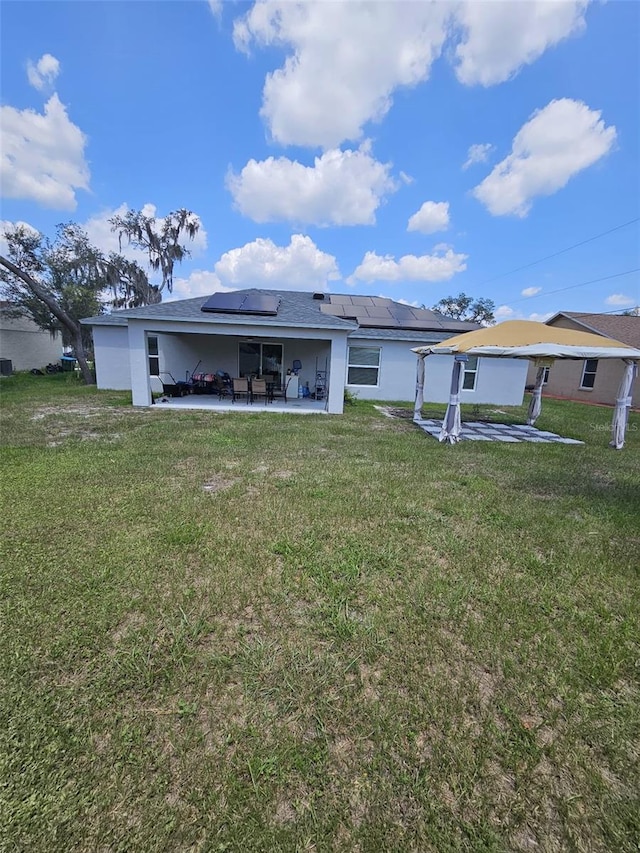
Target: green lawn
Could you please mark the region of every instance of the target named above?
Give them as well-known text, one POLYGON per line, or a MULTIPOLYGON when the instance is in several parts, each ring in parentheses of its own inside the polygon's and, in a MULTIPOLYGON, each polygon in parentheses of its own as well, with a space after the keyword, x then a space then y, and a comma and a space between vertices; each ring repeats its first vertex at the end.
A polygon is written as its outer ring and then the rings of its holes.
MULTIPOLYGON (((545 400, 539 426, 585 440, 585 446, 477 443, 443 447, 406 421, 383 417, 370 403, 358 402, 341 417, 134 410, 125 394, 98 392, 64 376, 2 378, 2 568, 0 607, 0 851, 363 851, 637 851, 640 840, 640 696, 640 415, 632 415, 626 449, 608 449, 610 410, 545 400)), ((507 412, 522 423, 525 408, 507 412)))

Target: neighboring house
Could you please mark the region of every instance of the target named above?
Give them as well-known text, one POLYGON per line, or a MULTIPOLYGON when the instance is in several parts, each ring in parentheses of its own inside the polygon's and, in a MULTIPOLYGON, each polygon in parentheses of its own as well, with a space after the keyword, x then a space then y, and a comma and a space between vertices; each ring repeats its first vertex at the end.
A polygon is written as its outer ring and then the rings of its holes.
POLYGON ((0 358, 11 360, 13 371, 40 369, 49 363, 58 361, 62 354, 62 342, 59 334, 52 334, 39 328, 31 319, 25 316, 19 317, 9 317, 7 302, 0 302, 0 358))
MULTIPOLYGON (((614 405, 624 366, 623 361, 616 359, 590 360, 558 360, 548 369, 543 394, 584 402, 614 405)), ((640 317, 593 313, 559 312, 545 322, 549 325, 567 329, 592 332, 640 349, 640 317)), ((636 376, 632 388, 632 407, 640 406, 640 376, 636 376)), ((527 378, 527 385, 535 383, 536 367, 531 363, 527 378)))
MULTIPOLYGON (((224 371, 233 376, 275 374, 282 377, 300 361, 299 384, 314 393, 317 383, 326 386, 327 411, 342 413, 345 387, 362 399, 407 401, 415 398, 416 360, 412 347, 439 342, 453 335, 479 328, 475 323, 454 320, 425 309, 417 309, 380 297, 249 289, 119 311, 82 320, 93 328, 97 383, 100 388, 131 389, 134 406, 151 404, 150 375, 184 381, 194 373, 224 371)), ((488 359, 468 362, 463 402, 518 404, 522 401, 527 364, 513 360, 488 359)), ((448 401, 452 358, 447 356, 434 356, 428 360, 424 399, 433 402, 448 401)))

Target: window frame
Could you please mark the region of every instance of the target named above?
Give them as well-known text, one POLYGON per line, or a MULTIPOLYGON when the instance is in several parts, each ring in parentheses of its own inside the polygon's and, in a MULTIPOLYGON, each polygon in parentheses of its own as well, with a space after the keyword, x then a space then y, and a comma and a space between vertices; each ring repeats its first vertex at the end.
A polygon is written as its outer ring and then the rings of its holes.
POLYGON ((147 335, 147 351, 149 376, 160 376, 159 335, 147 335), (156 342, 153 346, 154 352, 152 352, 152 341, 156 342))
POLYGON ((590 391, 594 390, 599 360, 597 359, 585 359, 583 365, 580 383, 579 390, 584 391, 590 391), (584 382, 587 375, 592 377, 592 385, 585 385, 584 382), (589 363, 595 364, 595 368, 591 370, 586 370, 589 363))
POLYGON ((284 344, 276 341, 253 341, 244 339, 238 342, 237 360, 238 366, 237 373, 238 377, 244 378, 252 375, 254 373, 241 370, 241 365, 242 355, 241 350, 242 346, 257 347, 259 352, 255 353, 258 357, 258 375, 262 376, 265 368, 265 360, 264 349, 266 347, 278 347, 280 351, 280 367, 278 375, 279 381, 282 382, 284 370, 285 358, 285 353, 284 344))
POLYGON ((475 392, 477 385, 477 379, 479 368, 480 356, 468 356, 468 360, 463 363, 463 378, 462 391, 475 392), (473 385, 469 388, 464 386, 468 375, 473 377, 473 385), (476 359, 473 368, 469 368, 469 363, 472 359, 476 359))
POLYGON ((347 386, 358 388, 380 388, 381 355, 382 346, 363 346, 355 345, 348 345, 347 362, 347 386), (377 370, 375 383, 360 384, 349 381, 350 377, 349 375, 352 368, 357 369, 377 370), (375 350, 378 356, 376 365, 359 363, 351 360, 351 352, 356 349, 375 350))

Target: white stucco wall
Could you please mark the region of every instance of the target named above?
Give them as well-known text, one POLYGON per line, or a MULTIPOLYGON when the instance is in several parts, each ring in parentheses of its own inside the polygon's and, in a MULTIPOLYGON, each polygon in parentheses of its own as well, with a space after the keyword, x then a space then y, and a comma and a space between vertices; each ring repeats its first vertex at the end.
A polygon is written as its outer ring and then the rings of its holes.
POLYGON ((130 390, 131 384, 128 343, 128 331, 126 326, 93 326, 93 337, 97 387, 101 389, 120 390, 130 390))
MULTIPOLYGON (((411 352, 412 347, 423 346, 428 342, 423 339, 415 341, 395 341, 357 338, 348 340, 351 346, 363 346, 380 347, 380 360, 379 381, 377 386, 366 386, 346 385, 359 399, 397 401, 413 401, 415 397, 417 361, 415 354, 411 352)), ((521 405, 523 397, 528 362, 511 359, 479 359, 475 391, 462 391, 462 403, 490 403, 498 405, 521 405)), ((428 356, 426 360, 424 402, 448 403, 453 356, 428 356)))
POLYGON ((349 338, 349 346, 356 347, 369 347, 380 348, 380 365, 377 386, 364 386, 347 384, 348 372, 345 372, 345 387, 360 399, 367 399, 397 401, 413 400, 415 396, 416 377, 415 362, 415 355, 410 352, 411 347, 424 345, 425 341, 395 341, 359 338, 349 338))
MULTIPOLYGON (((476 385, 474 391, 462 390, 461 403, 507 405, 522 405, 528 361, 523 359, 479 358, 476 385)), ((425 402, 447 403, 449 399, 451 376, 454 356, 432 355, 425 359, 425 377, 424 398, 425 402)))

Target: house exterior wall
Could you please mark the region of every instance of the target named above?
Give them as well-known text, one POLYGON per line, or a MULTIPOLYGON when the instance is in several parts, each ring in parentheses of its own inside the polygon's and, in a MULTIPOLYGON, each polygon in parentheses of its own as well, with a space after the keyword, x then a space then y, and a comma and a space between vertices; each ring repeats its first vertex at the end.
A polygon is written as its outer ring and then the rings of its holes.
POLYGON ((97 387, 101 389, 118 390, 131 390, 131 382, 128 343, 128 331, 126 326, 93 326, 93 337, 97 387))
MULTIPOLYGON (((528 364, 527 360, 506 358, 478 358, 476 382, 474 390, 461 390, 461 403, 515 406, 522 404, 528 364)), ((429 355, 425 361, 425 379, 424 398, 426 402, 448 403, 450 394, 451 376, 455 357, 442 355, 429 355)))
MULTIPOLYGON (((359 337, 349 339, 349 346, 380 347, 379 382, 377 386, 361 386, 346 384, 346 388, 360 399, 394 401, 411 401, 415 400, 417 359, 411 348, 432 343, 424 338, 414 341, 393 341, 359 337)), ((526 361, 511 359, 479 359, 475 390, 471 391, 463 390, 462 403, 487 403, 499 405, 520 405, 523 399, 527 365, 526 361)), ((430 355, 425 360, 425 375, 424 398, 426 402, 447 403, 449 398, 453 356, 443 355, 430 355)), ((345 382, 348 377, 345 371, 345 382)))
MULTIPOLYGON (((543 394, 581 402, 614 405, 625 365, 621 359, 599 359, 593 389, 580 389, 585 360, 557 360, 550 368, 548 381, 543 387, 543 394)), ((631 389, 632 406, 636 407, 640 406, 640 376, 636 376, 631 389)), ((536 375, 535 365, 531 365, 527 378, 527 384, 534 384, 536 375)))
POLYGON ((35 369, 40 369, 49 363, 58 361, 62 355, 62 342, 59 334, 52 335, 48 332, 41 329, 32 321, 26 317, 10 318, 0 311, 0 358, 11 360, 13 369, 17 371, 35 369))
POLYGON ((359 399, 368 400, 407 401, 415 399, 416 379, 416 357, 410 348, 430 343, 424 339, 415 341, 405 340, 398 341, 370 338, 358 337, 349 339, 349 347, 371 347, 380 349, 380 357, 378 382, 376 386, 348 384, 348 373, 346 369, 344 380, 346 388, 359 399))
MULTIPOLYGON (((616 400, 617 392, 624 370, 624 362, 619 359, 599 359, 593 389, 580 389, 584 367, 584 360, 557 359, 550 368, 548 381, 543 387, 543 394, 569 399, 581 402, 614 405, 616 400)), ((574 322, 569 318, 559 317, 552 326, 577 331, 585 331, 584 327, 574 322)), ((640 374, 633 381, 631 394, 633 407, 640 406, 640 374)), ((537 370, 534 363, 531 363, 527 377, 527 384, 534 384, 537 370)))

